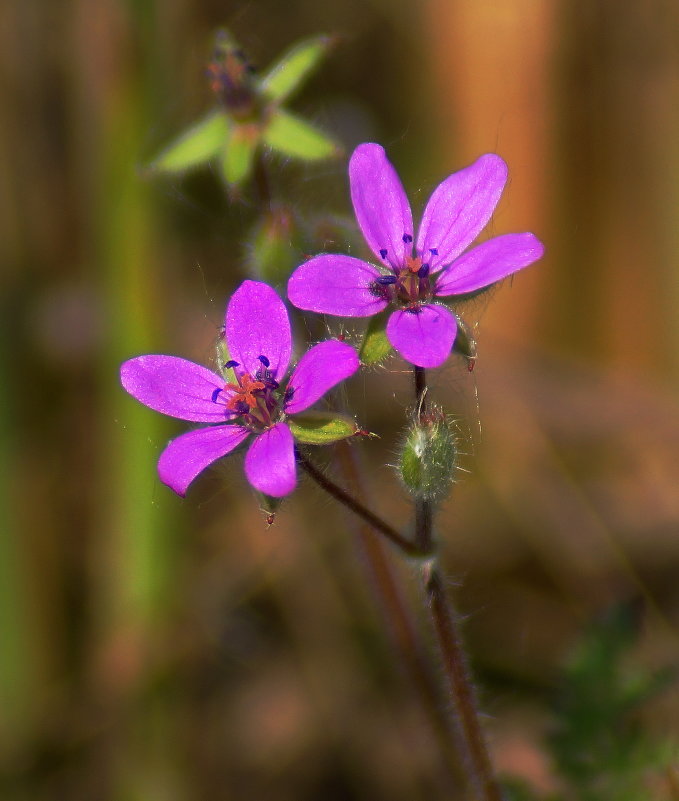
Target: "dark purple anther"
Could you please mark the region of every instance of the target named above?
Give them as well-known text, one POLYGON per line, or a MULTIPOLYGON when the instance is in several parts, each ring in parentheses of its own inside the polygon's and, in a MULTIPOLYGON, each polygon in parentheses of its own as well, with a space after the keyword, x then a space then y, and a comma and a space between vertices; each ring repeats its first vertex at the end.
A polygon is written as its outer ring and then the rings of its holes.
POLYGON ((260 355, 259 357, 258 355, 258 359, 267 369, 270 365, 270 362, 268 358, 264 355, 260 355))
POLYGON ((430 268, 429 264, 424 263, 419 269, 417 273, 418 277, 420 278, 424 278, 428 276, 430 269, 430 268))
POLYGON ((219 395, 222 391, 222 389, 218 388, 216 388, 212 393, 211 398, 212 402, 215 404, 219 395))
POLYGON ((379 252, 382 259, 386 259, 388 251, 386 250, 388 249, 380 249, 380 251, 379 252))
POLYGON ((241 366, 240 365, 240 363, 234 360, 231 360, 227 361, 225 365, 224 364, 225 369, 230 369, 241 366))
POLYGON ((404 232, 402 239, 405 244, 409 244, 412 243, 413 239, 412 235, 405 233, 404 232))
POLYGON ((384 275, 376 278, 376 283, 381 284, 379 285, 385 286, 393 284, 397 282, 396 276, 392 275, 384 275))

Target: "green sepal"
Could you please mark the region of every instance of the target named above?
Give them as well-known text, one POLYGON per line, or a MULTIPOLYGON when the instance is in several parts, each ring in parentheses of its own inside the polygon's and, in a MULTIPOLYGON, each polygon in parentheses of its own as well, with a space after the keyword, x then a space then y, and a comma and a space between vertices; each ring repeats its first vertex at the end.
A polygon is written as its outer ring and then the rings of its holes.
POLYGON ((258 501, 261 510, 266 516, 266 522, 269 526, 273 524, 275 517, 277 511, 282 504, 283 498, 270 496, 253 489, 254 494, 258 501))
POLYGON ((205 118, 187 130, 176 140, 160 153, 158 157, 151 162, 149 168, 170 172, 181 172, 200 165, 207 162, 221 152, 227 139, 230 126, 227 116, 222 111, 214 111, 205 118))
POLYGON ((306 122, 286 111, 278 109, 273 112, 270 120, 264 132, 264 142, 273 149, 287 156, 309 161, 318 160, 338 156, 342 149, 330 138, 306 122))
POLYGON ((336 413, 311 412, 303 414, 297 414, 288 418, 286 422, 296 440, 304 444, 319 445, 329 444, 358 434, 361 430, 353 419, 336 413))
POLYGON ((217 341, 216 346, 216 357, 219 371, 224 378, 225 383, 237 384, 238 382, 233 368, 225 368, 225 365, 231 360, 225 336, 221 335, 217 341))
POLYGON ((280 103, 287 99, 316 67, 332 46, 333 38, 324 35, 320 35, 299 43, 286 52, 261 80, 260 87, 261 91, 270 99, 280 103))
POLYGON ((455 340, 453 346, 453 352, 458 353, 466 358, 471 371, 477 355, 477 349, 476 342, 472 334, 471 327, 454 311, 457 325, 457 331, 455 340))
POLYGON ((299 230, 292 209, 286 206, 279 206, 265 213, 255 226, 250 237, 250 245, 247 257, 247 264, 251 272, 269 283, 278 284, 287 280, 295 266, 299 263, 300 241, 299 230))
POLYGON ((386 328, 388 317, 386 314, 380 314, 371 318, 365 332, 363 340, 359 350, 359 359, 365 366, 378 364, 389 356, 392 350, 392 347, 386 335, 386 328))
POLYGON ((221 167, 222 174, 228 186, 236 186, 249 177, 253 164, 255 152, 261 137, 260 129, 255 123, 235 125, 231 128, 222 152, 221 167))

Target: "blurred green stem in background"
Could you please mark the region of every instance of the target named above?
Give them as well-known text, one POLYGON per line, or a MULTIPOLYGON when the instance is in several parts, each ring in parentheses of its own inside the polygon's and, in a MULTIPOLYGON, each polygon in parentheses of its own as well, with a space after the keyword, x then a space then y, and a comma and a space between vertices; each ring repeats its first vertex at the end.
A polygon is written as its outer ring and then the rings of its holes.
POLYGON ((102 637, 98 681, 111 688, 110 703, 141 694, 134 716, 125 720, 125 769, 117 778, 116 798, 129 798, 132 787, 139 796, 158 797, 157 782, 174 773, 175 756, 168 744, 173 741, 171 727, 155 724, 149 733, 147 721, 167 718, 166 699, 149 695, 156 673, 154 668, 171 616, 177 567, 177 534, 181 525, 180 504, 160 486, 153 465, 171 430, 167 420, 130 401, 117 383, 120 361, 138 353, 155 350, 162 336, 165 303, 158 303, 167 277, 162 274, 163 250, 150 187, 141 180, 137 170, 143 140, 154 114, 155 83, 161 70, 153 69, 161 56, 154 51, 155 2, 127 3, 123 30, 117 32, 139 47, 144 66, 142 80, 136 80, 128 60, 115 62, 107 97, 102 103, 99 151, 102 161, 94 194, 92 258, 99 268, 108 329, 99 376, 103 457, 100 493, 102 552, 107 563, 94 565, 100 580, 98 629, 102 637))
POLYGON ((0 338, 0 729, 0 751, 20 745, 25 732, 29 731, 40 695, 36 687, 35 655, 32 640, 33 631, 30 618, 30 598, 27 567, 22 557, 22 544, 18 536, 17 516, 12 496, 18 456, 15 452, 13 408, 10 392, 13 382, 8 380, 9 366, 7 347, 10 337, 3 334, 0 338))

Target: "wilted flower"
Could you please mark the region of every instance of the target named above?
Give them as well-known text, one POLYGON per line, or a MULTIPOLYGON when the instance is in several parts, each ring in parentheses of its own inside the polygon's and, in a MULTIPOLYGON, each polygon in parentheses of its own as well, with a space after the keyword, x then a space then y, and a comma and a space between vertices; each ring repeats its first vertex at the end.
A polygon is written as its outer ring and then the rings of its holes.
POLYGON ((507 164, 496 154, 486 154, 468 167, 447 177, 434 191, 427 204, 415 239, 411 209, 398 175, 379 144, 367 143, 358 146, 350 158, 349 175, 352 201, 359 227, 381 266, 345 255, 327 254, 316 256, 297 268, 288 282, 288 298, 300 309, 341 316, 364 317, 373 315, 390 306, 394 309, 385 328, 390 344, 408 361, 420 367, 437 367, 447 359, 456 336, 457 326, 453 313, 434 298, 463 295, 486 287, 541 258, 545 248, 532 233, 504 234, 466 250, 487 224, 499 200, 507 178, 507 164))
POLYGON ((230 358, 224 368, 232 381, 188 360, 168 355, 145 355, 126 361, 121 367, 121 383, 131 395, 150 408, 176 418, 211 425, 188 432, 171 441, 160 456, 158 469, 161 480, 182 496, 194 478, 211 463, 230 452, 250 436, 255 435, 245 457, 245 473, 252 486, 266 495, 281 497, 291 492, 297 483, 293 436, 286 422, 287 417, 306 410, 336 384, 353 374, 360 367, 356 352, 347 344, 332 339, 315 345, 300 359, 286 386, 282 385, 288 369, 292 344, 289 320, 285 306, 274 290, 265 283, 245 281, 233 295, 227 307, 225 331, 226 344, 230 358))

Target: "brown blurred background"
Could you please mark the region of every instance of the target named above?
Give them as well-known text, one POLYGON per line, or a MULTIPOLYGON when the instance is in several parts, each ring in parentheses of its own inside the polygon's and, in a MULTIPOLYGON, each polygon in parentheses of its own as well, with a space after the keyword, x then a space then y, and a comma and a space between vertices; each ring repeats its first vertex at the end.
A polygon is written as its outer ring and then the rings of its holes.
MULTIPOLYGON (((158 452, 183 427, 138 406, 118 387, 117 364, 133 354, 162 351, 209 363, 228 294, 245 277, 243 232, 255 220, 251 198, 232 206, 209 169, 180 179, 144 175, 144 162, 213 103, 203 73, 215 27, 228 26, 258 66, 267 67, 296 39, 319 32, 340 34, 339 45, 292 105, 352 147, 368 139, 384 143, 418 211, 437 181, 489 150, 508 161, 511 178, 490 233, 532 230, 546 242, 547 257, 465 312, 477 328, 480 356, 472 376, 453 364, 431 377, 436 399, 461 418, 464 474, 438 520, 446 564, 481 687, 493 750, 499 766, 546 792, 557 785, 542 743, 552 725, 542 699, 586 623, 620 600, 638 600, 644 609, 634 663, 647 668, 677 663, 679 612, 679 10, 671 0, 507 0, 221 2, 206 0, 73 0, 62 4, 35 1, 0 5, 0 247, 2 251, 0 326, 0 758, 2 798, 20 801, 51 799, 253 799, 257 801, 440 798, 441 760, 427 716, 403 669, 370 580, 370 559, 352 521, 306 481, 268 529, 236 458, 204 474, 183 502, 159 483, 154 470, 158 452)), ((402 523, 409 509, 390 468, 410 396, 397 359, 352 383, 349 400, 360 421, 383 439, 355 447, 364 463, 362 489, 386 518, 402 523)), ((302 211, 322 206, 350 215, 344 160, 307 169, 281 163, 274 190, 294 195, 302 211)), ((679 738, 679 689, 675 686, 644 707, 644 726, 659 741, 679 738)), ((428 634, 414 574, 389 552, 388 559, 411 597, 424 639, 428 634)))

